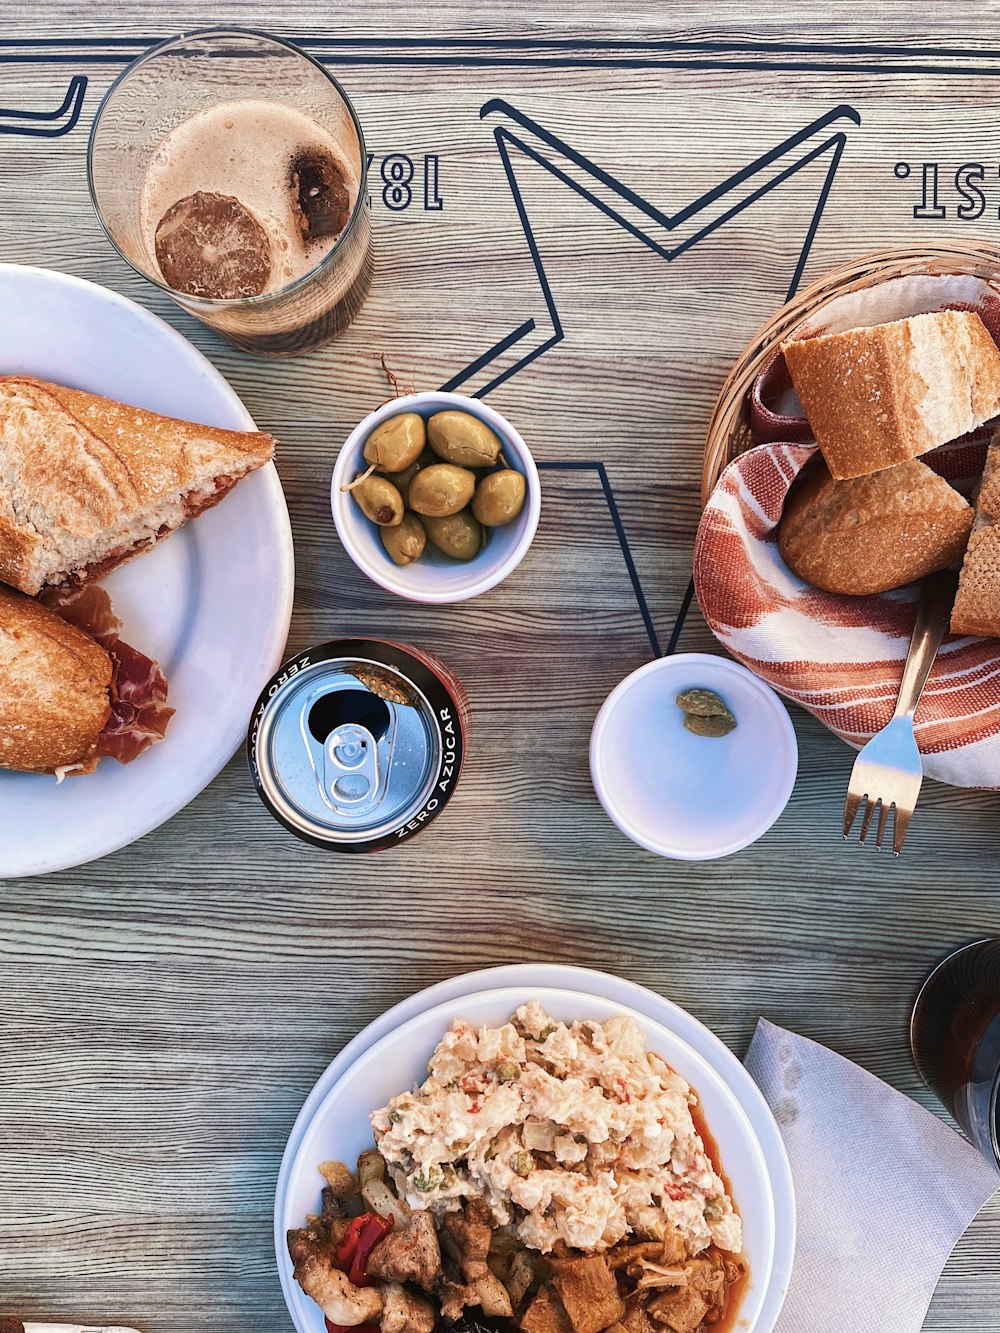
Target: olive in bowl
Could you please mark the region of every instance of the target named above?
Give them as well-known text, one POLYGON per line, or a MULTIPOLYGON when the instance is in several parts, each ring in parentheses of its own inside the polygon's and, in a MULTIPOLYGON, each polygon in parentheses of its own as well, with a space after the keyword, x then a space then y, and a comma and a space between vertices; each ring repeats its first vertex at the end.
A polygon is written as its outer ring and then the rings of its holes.
POLYGON ((338 455, 331 486, 332 510, 339 537, 355 564, 379 585, 409 599, 429 603, 451 603, 474 597, 501 582, 523 559, 538 527, 541 491, 534 461, 522 437, 502 416, 482 402, 456 394, 434 391, 396 398, 371 413, 354 429, 338 455))

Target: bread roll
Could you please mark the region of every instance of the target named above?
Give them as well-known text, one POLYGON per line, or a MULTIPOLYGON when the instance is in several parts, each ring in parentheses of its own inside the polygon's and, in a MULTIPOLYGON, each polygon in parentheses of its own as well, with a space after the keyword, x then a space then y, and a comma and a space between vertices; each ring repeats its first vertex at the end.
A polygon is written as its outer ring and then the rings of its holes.
POLYGON ((834 480, 820 459, 798 479, 787 497, 779 530, 779 550, 788 567, 803 580, 826 591, 857 596, 902 587, 960 559, 973 523, 973 509, 957 491, 918 459, 866 477, 842 481, 834 480))
POLYGON ((830 335, 787 341, 781 345, 792 382, 833 478, 847 479, 866 475, 916 457, 966 433, 1000 413, 1000 353, 977 313, 946 310, 830 335))
POLYGON ((50 772, 69 767, 85 772, 95 768, 98 739, 111 714, 109 691, 112 675, 112 658, 92 638, 30 598, 0 586, 0 767, 27 771, 50 772))
POLYGON ((968 634, 986 637, 1000 637, 1000 430, 989 449, 976 505, 975 518, 960 576, 958 590, 951 618, 951 632, 957 634, 968 634))
POLYGON ((272 458, 274 440, 263 433, 226 431, 175 420, 87 393, 24 377, 0 377, 0 580, 33 595, 45 587, 98 579, 220 500, 240 479, 272 458))

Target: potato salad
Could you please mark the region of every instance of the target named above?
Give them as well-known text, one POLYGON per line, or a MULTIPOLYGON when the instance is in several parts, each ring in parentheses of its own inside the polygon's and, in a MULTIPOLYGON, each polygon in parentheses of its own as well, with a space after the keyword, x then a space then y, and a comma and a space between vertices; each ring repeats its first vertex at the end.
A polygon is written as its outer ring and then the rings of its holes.
POLYGON ((628 1236, 654 1240, 678 1230, 692 1256, 711 1244, 735 1254, 742 1250, 742 1223, 695 1127, 690 1109, 698 1103, 692 1088, 658 1056, 646 1051, 641 1027, 627 1015, 566 1025, 549 1017, 538 1002, 530 1002, 500 1027, 478 1029, 457 1020, 433 1052, 427 1078, 415 1091, 401 1093, 371 1116, 376 1142, 401 1197, 412 1206, 446 1213, 472 1198, 484 1199, 500 1226, 510 1226, 525 1246, 548 1253, 561 1241, 574 1249, 605 1250, 628 1236))

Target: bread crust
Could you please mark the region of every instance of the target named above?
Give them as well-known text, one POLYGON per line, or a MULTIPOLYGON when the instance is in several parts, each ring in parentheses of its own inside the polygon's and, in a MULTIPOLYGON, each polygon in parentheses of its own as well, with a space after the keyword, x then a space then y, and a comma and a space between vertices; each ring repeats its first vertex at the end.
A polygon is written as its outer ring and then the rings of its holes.
POLYGON ((267 463, 273 455, 274 438, 261 432, 235 432, 176 420, 81 391, 21 376, 0 377, 0 578, 30 595, 51 584, 86 581, 99 568, 101 575, 152 544, 222 498, 246 473, 267 463))
POLYGON ((1000 413, 1000 352, 976 312, 947 310, 846 332, 786 341, 781 345, 792 382, 833 479, 844 480, 873 473, 917 456, 961 436, 1000 413))
POLYGON ((989 448, 976 504, 975 518, 960 576, 958 590, 951 617, 951 633, 1000 638, 1000 430, 997 430, 989 448))
POLYGON ((30 563, 37 544, 35 534, 16 525, 0 506, 0 582, 27 591, 24 586, 25 582, 31 583, 30 563))
POLYGON ((788 567, 803 580, 825 591, 849 595, 868 595, 904 586, 961 559, 973 521, 973 509, 955 489, 919 460, 909 460, 891 469, 857 479, 835 480, 820 458, 794 484, 786 501, 779 530, 779 550, 788 567))
POLYGON ((95 766, 98 739, 111 714, 109 691, 113 668, 109 654, 89 636, 32 599, 6 588, 0 588, 0 768, 42 772, 78 766, 78 771, 89 771, 95 766))

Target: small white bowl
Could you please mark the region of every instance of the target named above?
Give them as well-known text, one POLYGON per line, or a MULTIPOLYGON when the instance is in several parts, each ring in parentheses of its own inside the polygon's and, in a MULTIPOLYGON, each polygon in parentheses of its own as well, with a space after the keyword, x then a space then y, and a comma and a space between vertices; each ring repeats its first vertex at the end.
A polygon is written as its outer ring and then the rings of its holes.
POLYGON ((591 735, 590 772, 599 801, 618 828, 639 845, 660 855, 683 860, 708 860, 730 855, 750 845, 771 827, 788 802, 797 773, 797 744, 789 715, 776 693, 753 673, 730 659, 695 652, 660 658, 635 671, 618 685, 601 708, 591 735), (675 696, 691 687, 713 690, 724 699, 737 721, 737 728, 724 738, 701 737, 688 731, 675 696))
POLYGON ((410 600, 435 604, 454 603, 472 598, 496 586, 516 568, 530 547, 540 518, 540 485, 534 460, 522 437, 502 416, 479 400, 441 390, 404 396, 388 402, 364 418, 347 439, 338 456, 333 473, 331 491, 333 517, 341 541, 354 563, 380 586, 410 600), (405 412, 415 412, 426 418, 445 410, 459 410, 480 418, 502 439, 505 461, 526 477, 526 498, 520 514, 510 524, 488 530, 484 549, 469 563, 452 560, 428 546, 421 558, 406 566, 395 565, 383 548, 377 526, 364 515, 349 493, 340 491, 368 466, 363 457, 364 446, 371 432, 385 420, 405 412))

